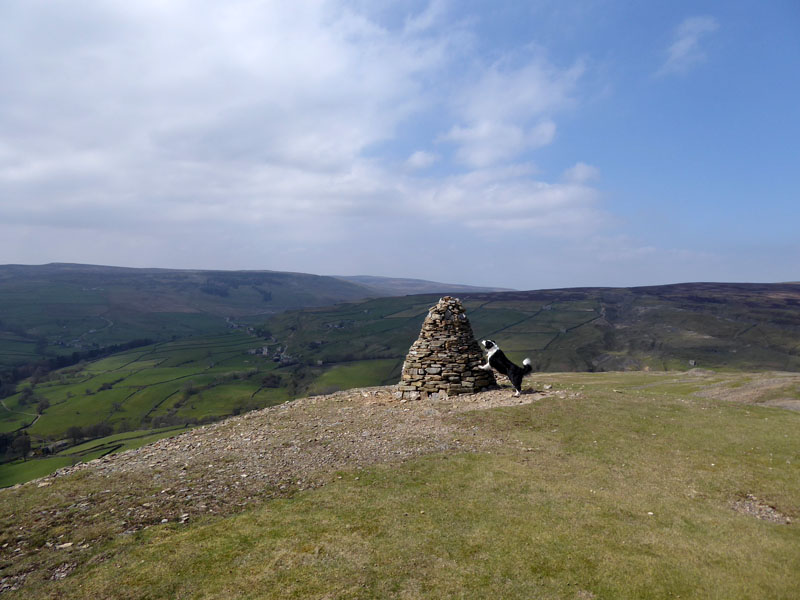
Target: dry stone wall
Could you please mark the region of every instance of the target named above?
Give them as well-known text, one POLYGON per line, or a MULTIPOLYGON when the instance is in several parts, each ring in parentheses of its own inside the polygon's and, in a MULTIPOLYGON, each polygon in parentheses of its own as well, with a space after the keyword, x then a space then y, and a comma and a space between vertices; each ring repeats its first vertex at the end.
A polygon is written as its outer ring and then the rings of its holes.
POLYGON ((410 348, 403 366, 401 382, 397 387, 396 397, 407 401, 428 395, 438 398, 479 391, 496 384, 493 373, 477 368, 484 362, 482 353, 476 340, 460 299, 446 296, 431 308, 422 326, 419 337, 410 348))

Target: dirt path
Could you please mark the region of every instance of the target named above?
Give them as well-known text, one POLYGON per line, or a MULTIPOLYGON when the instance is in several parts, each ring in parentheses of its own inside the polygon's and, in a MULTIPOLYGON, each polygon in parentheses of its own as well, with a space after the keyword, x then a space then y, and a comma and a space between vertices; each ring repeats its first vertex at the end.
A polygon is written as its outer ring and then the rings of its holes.
POLYGON ((5 400, 0 400, 0 403, 7 412, 16 414, 20 414, 28 416, 32 416, 36 418, 29 424, 24 426, 23 428, 29 427, 36 423, 40 419, 41 415, 37 413, 29 413, 21 411, 15 411, 8 408, 4 401, 5 400))

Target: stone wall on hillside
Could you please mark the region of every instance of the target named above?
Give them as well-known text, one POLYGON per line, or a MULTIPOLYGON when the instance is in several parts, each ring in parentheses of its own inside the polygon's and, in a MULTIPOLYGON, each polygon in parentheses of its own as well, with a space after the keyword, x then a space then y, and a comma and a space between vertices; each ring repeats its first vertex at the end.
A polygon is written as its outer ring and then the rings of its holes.
POLYGON ((411 347, 403 365, 401 383, 397 386, 396 397, 405 400, 415 399, 429 395, 439 398, 454 395, 477 392, 496 384, 493 373, 478 368, 484 361, 483 356, 463 307, 459 299, 446 296, 431 308, 423 324, 418 338, 411 347))

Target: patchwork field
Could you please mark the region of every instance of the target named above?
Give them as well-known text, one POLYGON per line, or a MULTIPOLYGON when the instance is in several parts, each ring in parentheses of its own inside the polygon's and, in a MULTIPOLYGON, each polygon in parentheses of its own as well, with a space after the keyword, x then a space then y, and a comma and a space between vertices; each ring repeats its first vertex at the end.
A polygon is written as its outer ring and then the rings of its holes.
POLYGON ((0 433, 27 434, 36 453, 34 457, 0 465, 0 486, 27 480, 68 464, 128 448, 131 444, 119 444, 119 432, 124 438, 139 439, 158 434, 167 426, 182 428, 216 420, 225 416, 282 402, 290 398, 287 372, 267 357, 247 353, 257 347, 260 352, 265 342, 256 336, 239 331, 211 337, 194 338, 142 347, 99 360, 56 371, 39 381, 21 384, 17 393, 2 400, 0 407, 0 433), (86 453, 81 446, 60 450, 65 442, 72 446, 89 437, 97 452, 86 453))

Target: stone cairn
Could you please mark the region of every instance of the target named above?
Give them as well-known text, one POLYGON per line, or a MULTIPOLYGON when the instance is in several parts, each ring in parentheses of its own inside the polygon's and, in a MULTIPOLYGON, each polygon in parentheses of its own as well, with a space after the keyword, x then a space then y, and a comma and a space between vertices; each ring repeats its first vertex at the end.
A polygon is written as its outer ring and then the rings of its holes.
POLYGON ((493 373, 477 368, 484 362, 483 356, 461 303, 459 299, 446 296, 431 308, 422 326, 419 337, 410 348, 402 369, 402 378, 395 395, 404 401, 423 397, 444 398, 448 396, 476 392, 496 384, 493 373))

